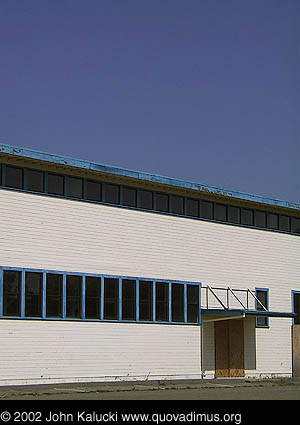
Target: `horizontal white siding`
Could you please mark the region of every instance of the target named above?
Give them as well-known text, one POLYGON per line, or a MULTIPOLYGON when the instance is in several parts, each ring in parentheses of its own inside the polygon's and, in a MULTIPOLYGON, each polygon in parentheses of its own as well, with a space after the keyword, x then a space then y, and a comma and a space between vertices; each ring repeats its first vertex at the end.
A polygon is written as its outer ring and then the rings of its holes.
POLYGON ((14 382, 45 382, 49 379, 58 382, 65 382, 95 379, 99 380, 142 379, 201 378, 199 353, 200 327, 192 326, 113 323, 77 322, 10 320, 0 320, 0 350, 1 354, 0 371, 0 385, 8 384, 14 382))
MULTIPOLYGON (((203 221, 69 200, 35 195, 0 189, 0 241, 1 265, 77 272, 98 273, 168 279, 200 281, 204 284, 242 288, 269 287, 269 308, 274 311, 291 311, 291 289, 300 290, 300 237, 296 236, 203 221)), ((256 361, 257 371, 268 373, 291 373, 290 319, 275 319, 270 319, 270 329, 256 329, 257 356, 256 361)), ((135 325, 136 332, 153 325, 135 325)), ((182 326, 179 331, 189 333, 189 327, 182 326)), ((176 346, 180 345, 180 337, 176 346)))

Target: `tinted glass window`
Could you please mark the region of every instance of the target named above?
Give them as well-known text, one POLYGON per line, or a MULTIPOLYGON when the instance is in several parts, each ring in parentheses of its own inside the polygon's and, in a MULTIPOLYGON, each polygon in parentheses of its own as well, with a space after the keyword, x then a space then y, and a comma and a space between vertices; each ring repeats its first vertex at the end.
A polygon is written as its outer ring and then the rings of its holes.
POLYGON ((41 317, 42 293, 42 273, 25 272, 25 317, 41 317))
POLYGON ((290 232, 290 217, 288 216, 279 216, 279 230, 283 231, 290 232))
POLYGON ((177 322, 183 322, 184 320, 184 285, 182 284, 172 284, 172 321, 177 322))
POLYGON ((104 319, 111 320, 117 320, 118 318, 118 296, 119 280, 117 279, 109 278, 105 278, 104 281, 104 319))
POLYGON ((27 170, 27 190, 29 190, 35 192, 44 192, 44 174, 42 171, 32 170, 27 170))
POLYGON ((140 281, 139 284, 139 320, 144 321, 152 321, 153 319, 153 284, 152 282, 144 281, 140 281))
POLYGON ((175 196, 171 196, 171 212, 175 214, 184 214, 184 199, 183 197, 175 196))
POLYGON ((195 285, 187 285, 187 321, 190 323, 198 323, 199 321, 199 286, 195 285))
POLYGON ((187 215, 193 217, 199 217, 199 201, 197 200, 191 199, 187 199, 187 215))
POLYGON ((132 280, 123 279, 122 282, 122 316, 123 320, 135 320, 136 318, 136 281, 132 280))
POLYGON ((156 320, 159 321, 168 321, 169 319, 168 314, 169 308, 168 310, 169 295, 168 297, 169 291, 169 285, 168 283, 160 282, 156 282, 156 320))
POLYGON ((101 183, 96 182, 87 180, 86 183, 86 199, 88 200, 101 202, 101 183))
POLYGON ((105 184, 105 202, 113 204, 119 204, 120 200, 119 193, 119 186, 117 185, 109 184, 105 184))
POLYGON ((268 213, 267 220, 267 224, 269 229, 275 229, 275 230, 279 228, 279 218, 277 214, 268 213))
POLYGON ((291 232, 294 233, 300 234, 300 219, 298 218, 292 217, 291 220, 291 232))
POLYGON ((81 306, 82 280, 81 276, 74 276, 68 275, 66 281, 66 317, 71 318, 81 318, 81 306))
POLYGON ((127 206, 136 207, 137 205, 137 190, 133 188, 123 187, 123 199, 122 201, 123 205, 127 206))
MULTIPOLYGON (((267 291, 257 290, 256 291, 256 296, 266 309, 268 309, 268 302, 267 295, 268 295, 267 291)), ((268 317, 258 316, 256 319, 256 322, 258 326, 268 326, 268 317)), ((260 311, 264 311, 264 309, 259 302, 256 301, 256 309, 260 311)))
POLYGON ((15 271, 4 271, 3 274, 3 316, 20 316, 20 309, 21 287, 21 272, 15 271))
POLYGON ((139 192, 140 202, 140 208, 145 209, 149 209, 149 210, 153 209, 153 192, 144 190, 140 190, 139 192))
POLYGON ((266 213, 261 211, 255 211, 255 225, 256 227, 260 227, 262 228, 266 227, 266 213))
POLYGON ((6 165, 6 186, 19 189, 23 189, 23 169, 21 168, 14 167, 6 165))
POLYGON ((213 203, 211 202, 205 201, 201 201, 201 217, 204 218, 208 219, 212 219, 214 218, 213 209, 213 203))
POLYGON ((46 317, 53 318, 57 318, 62 317, 62 286, 63 276, 58 274, 52 274, 48 273, 46 277, 46 317))
POLYGON ((241 222, 241 211, 239 207, 232 206, 228 206, 228 221, 231 223, 240 224, 241 222))
POLYGON ((0 163, 0 185, 2 185, 2 166, 0 163))
POLYGON ((296 317, 294 319, 294 324, 300 324, 300 293, 294 293, 293 296, 293 301, 294 311, 292 312, 296 313, 296 317))
POLYGON ((69 197, 78 198, 82 198, 83 196, 83 180, 79 178, 73 177, 68 177, 67 180, 67 194, 69 197))
POLYGON ((48 173, 48 192, 49 194, 64 195, 64 176, 48 173))
POLYGON ((156 196, 156 209, 157 211, 168 212, 169 210, 169 197, 167 194, 157 193, 156 196))
POLYGON ((227 221, 227 207, 225 205, 219 204, 215 204, 215 219, 219 221, 227 221))
POLYGON ((100 286, 101 282, 100 278, 87 276, 85 286, 85 319, 100 319, 100 286))
POLYGON ((244 209, 242 209, 241 216, 241 224, 251 226, 253 226, 254 222, 254 214, 252 210, 244 209))

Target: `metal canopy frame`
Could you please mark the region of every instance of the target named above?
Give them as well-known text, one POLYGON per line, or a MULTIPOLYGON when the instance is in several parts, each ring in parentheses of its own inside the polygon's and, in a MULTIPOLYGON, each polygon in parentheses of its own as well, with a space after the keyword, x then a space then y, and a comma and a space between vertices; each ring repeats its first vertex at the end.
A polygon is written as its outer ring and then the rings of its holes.
POLYGON ((239 303, 243 310, 249 310, 249 295, 255 299, 256 301, 264 311, 268 311, 267 309, 261 302, 250 288, 244 289, 233 289, 229 286, 224 288, 225 287, 212 287, 209 285, 205 285, 207 286, 202 286, 202 289, 206 290, 206 308, 209 309, 209 294, 212 294, 216 300, 217 300, 224 310, 230 310, 230 293, 234 298, 239 303), (215 291, 217 290, 222 291, 226 291, 226 304, 222 301, 215 291), (236 292, 242 292, 246 294, 246 306, 237 295, 236 292))
POLYGON ((209 285, 203 286, 202 284, 202 288, 206 293, 206 308, 202 308, 202 316, 211 315, 219 316, 218 318, 202 320, 206 322, 244 318, 248 316, 257 317, 272 317, 291 318, 295 317, 295 313, 287 312, 269 311, 261 302, 250 288, 244 289, 234 289, 229 286, 225 287, 213 287, 209 285), (223 308, 211 308, 209 305, 210 298, 210 294, 219 304, 223 308), (251 299, 256 301, 256 305, 261 307, 261 310, 254 310, 250 308, 250 301, 251 299), (232 296, 241 308, 230 308, 230 299, 232 296), (225 291, 226 302, 220 298, 216 291, 225 291), (237 293, 244 293, 247 302, 241 300, 237 293))

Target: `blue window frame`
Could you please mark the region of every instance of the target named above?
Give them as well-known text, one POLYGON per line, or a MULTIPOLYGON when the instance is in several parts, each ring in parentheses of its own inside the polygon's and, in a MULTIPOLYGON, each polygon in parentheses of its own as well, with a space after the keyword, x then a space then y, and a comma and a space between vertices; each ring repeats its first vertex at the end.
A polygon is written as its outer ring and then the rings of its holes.
POLYGON ((293 319, 293 324, 300 324, 300 291, 293 290, 292 293, 292 309, 293 313, 296 313, 296 315, 293 319))
POLYGON ((129 187, 107 182, 106 183, 64 174, 36 169, 26 168, 2 163, 0 167, 0 186, 13 190, 24 191, 32 193, 68 198, 73 200, 113 205, 120 208, 134 208, 151 211, 157 213, 173 215, 202 220, 208 220, 229 225, 252 227, 262 230, 289 233, 300 236, 300 217, 276 214, 272 212, 243 208, 230 204, 215 202, 203 199, 196 199, 164 192, 160 192, 136 187, 129 187))
POLYGON ((114 276, 76 273, 52 270, 29 269, 6 267, 0 267, 0 318, 46 320, 75 320, 154 323, 167 323, 197 325, 201 324, 201 282, 168 281, 163 279, 158 281, 153 279, 122 276, 114 276))
MULTIPOLYGON (((261 302, 259 303, 256 299, 256 303, 255 307, 257 311, 265 311, 261 304, 263 304, 266 309, 269 310, 269 289, 267 288, 256 288, 255 290, 255 294, 258 299, 261 302)), ((257 316, 256 319, 256 327, 261 328, 269 328, 269 317, 265 316, 257 316)))

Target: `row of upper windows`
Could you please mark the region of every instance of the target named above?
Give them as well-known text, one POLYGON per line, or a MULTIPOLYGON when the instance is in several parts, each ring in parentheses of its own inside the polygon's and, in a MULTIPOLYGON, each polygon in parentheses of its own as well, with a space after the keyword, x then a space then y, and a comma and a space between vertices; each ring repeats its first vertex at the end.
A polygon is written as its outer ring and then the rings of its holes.
POLYGON ((2 301, 2 317, 43 318, 101 320, 116 320, 150 322, 169 322, 198 324, 200 321, 199 284, 156 281, 137 279, 66 274, 49 272, 21 271, 20 270, 3 270, 3 287, 0 297, 2 301))
POLYGON ((47 194, 104 203, 174 214, 185 216, 254 227, 263 228, 296 234, 300 234, 300 218, 268 212, 208 201, 167 194, 109 183, 102 183, 96 181, 24 168, 0 164, 0 185, 7 187, 47 194))

